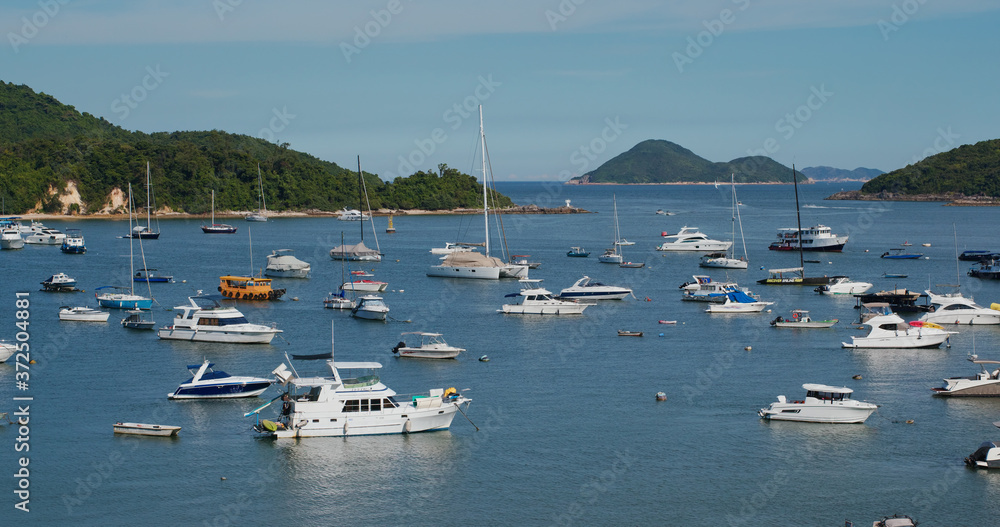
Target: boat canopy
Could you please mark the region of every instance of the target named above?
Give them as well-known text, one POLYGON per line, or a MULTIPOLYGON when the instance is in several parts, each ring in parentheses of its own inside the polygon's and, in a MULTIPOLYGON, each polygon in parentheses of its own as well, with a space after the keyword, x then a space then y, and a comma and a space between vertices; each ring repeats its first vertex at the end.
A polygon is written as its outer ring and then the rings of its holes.
POLYGON ((797 272, 802 272, 804 268, 800 267, 793 268, 771 269, 769 269, 769 273, 776 274, 790 273, 797 272))
POLYGON ((503 267, 507 265, 497 257, 490 257, 478 252, 455 252, 446 256, 443 261, 442 265, 446 267, 503 267))
POLYGON ((734 302, 743 303, 753 303, 758 301, 751 297, 742 291, 737 290, 735 291, 727 292, 726 295, 730 301, 734 302))
POLYGON ((821 392, 839 394, 847 394, 854 393, 852 389, 845 387, 840 387, 818 384, 807 384, 802 385, 803 388, 811 392, 821 392))
POLYGON ((331 250, 330 254, 334 257, 338 257, 346 259, 370 256, 378 256, 381 254, 377 251, 369 248, 362 242, 354 245, 344 245, 338 246, 331 250))

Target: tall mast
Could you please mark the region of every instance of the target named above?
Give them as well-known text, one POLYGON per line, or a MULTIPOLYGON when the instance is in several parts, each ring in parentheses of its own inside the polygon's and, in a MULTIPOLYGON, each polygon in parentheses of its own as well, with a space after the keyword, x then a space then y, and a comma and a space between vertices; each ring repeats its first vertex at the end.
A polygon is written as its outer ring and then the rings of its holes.
POLYGON ((797 225, 798 230, 797 235, 800 259, 800 267, 802 268, 801 275, 804 279, 805 275, 804 270, 804 261, 802 244, 802 240, 801 238, 802 234, 799 204, 799 199, 797 191, 797 179, 795 173, 794 162, 793 164, 793 171, 792 175, 795 192, 796 207, 797 225))
POLYGON ((130 275, 129 279, 130 283, 130 290, 134 295, 134 284, 133 279, 134 275, 133 252, 133 240, 135 232, 133 229, 132 221, 133 217, 133 208, 134 208, 131 184, 128 184, 129 214, 129 219, 130 223, 129 228, 131 233, 129 237, 130 241, 130 275))
POLYGON ((150 174, 149 163, 147 160, 147 179, 146 183, 147 197, 147 204, 146 208, 147 212, 147 229, 151 231, 150 212, 151 207, 150 202, 150 174))
POLYGON ((259 165, 259 161, 257 164, 259 180, 259 186, 261 201, 263 209, 263 213, 266 214, 266 200, 263 193, 262 180, 262 174, 259 165))
POLYGON ((485 138, 483 122, 482 105, 479 105, 480 126, 480 130, 482 154, 483 193, 484 199, 484 216, 485 238, 485 255, 488 257, 490 253, 489 250, 489 242, 490 238, 488 216, 487 193, 486 159, 485 146, 485 138))
POLYGON ((361 231, 361 242, 363 242, 364 232, 364 213, 362 212, 364 208, 364 204, 362 198, 362 191, 363 179, 360 162, 360 154, 357 157, 358 170, 359 182, 358 190, 359 202, 359 214, 361 214, 361 219, 360 223, 361 231))

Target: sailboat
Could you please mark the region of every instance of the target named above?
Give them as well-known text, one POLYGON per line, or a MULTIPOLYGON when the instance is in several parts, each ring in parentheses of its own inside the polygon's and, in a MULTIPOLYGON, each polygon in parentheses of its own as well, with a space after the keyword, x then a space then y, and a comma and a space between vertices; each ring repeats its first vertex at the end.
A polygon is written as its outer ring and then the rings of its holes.
POLYGON ((620 234, 618 222, 616 199, 616 195, 613 195, 614 211, 614 240, 611 248, 606 249, 604 253, 598 257, 599 261, 603 263, 623 264, 624 260, 619 248, 620 234))
MULTIPOLYGON (((133 281, 129 288, 117 286, 105 286, 97 288, 95 296, 101 307, 121 309, 151 309, 152 303, 150 286, 147 280, 147 287, 150 292, 150 298, 135 294, 133 281), (106 289, 111 291, 101 292, 106 289)), ((132 227, 133 204, 131 184, 128 188, 129 202, 130 226, 131 233, 137 232, 132 227)), ((130 237, 130 275, 134 275, 134 258, 132 237, 130 237)), ((141 245, 143 236, 134 236, 139 240, 141 253, 143 249, 141 245)), ((143 264, 145 268, 144 251, 143 253, 143 264)))
MULTIPOLYGON (((355 245, 346 245, 342 242, 340 246, 333 248, 330 252, 331 258, 335 260, 368 261, 379 262, 382 258, 371 214, 370 203, 368 205, 368 216, 367 220, 371 221, 373 234, 376 245, 376 249, 371 249, 364 245, 364 239, 365 219, 363 214, 360 222, 361 230, 361 242, 355 245)), ((367 192, 361 169, 360 160, 360 156, 358 156, 359 198, 359 207, 363 207, 367 201, 367 192)))
POLYGON ((264 198, 262 183, 262 176, 258 162, 257 166, 258 170, 259 188, 260 195, 259 204, 263 207, 258 209, 258 210, 249 214, 245 217, 246 221, 261 222, 266 222, 267 220, 266 202, 264 198))
MULTIPOLYGON (((356 301, 352 298, 347 298, 342 285, 338 290, 338 294, 331 293, 323 302, 326 309, 343 309, 350 310, 356 307, 356 301)), ((344 260, 341 260, 341 284, 345 283, 345 267, 344 260)), ((344 243, 343 238, 344 236, 342 231, 342 247, 344 243)))
MULTIPOLYGON (((802 242, 802 235, 796 237, 798 241, 798 249, 800 257, 800 266, 796 268, 770 269, 768 278, 758 280, 757 283, 767 285, 799 285, 818 286, 827 285, 833 282, 835 278, 826 276, 818 277, 806 277, 804 273, 804 262, 802 242)), ((802 233, 799 201, 797 189, 797 179, 795 169, 793 163, 792 170, 792 174, 793 184, 795 191, 797 226, 798 233, 802 233)))
MULTIPOLYGON (((145 226, 137 225, 132 228, 128 237, 132 238, 151 239, 158 239, 160 233, 159 228, 154 232, 151 228, 151 211, 153 204, 151 197, 151 184, 149 163, 147 160, 146 181, 147 202, 146 207, 147 222, 145 226)), ((131 225, 131 211, 130 213, 130 227, 131 225)))
POLYGON ((237 228, 228 224, 216 224, 214 216, 214 188, 212 191, 212 223, 209 225, 202 225, 201 228, 204 233, 213 234, 226 233, 231 234, 236 232, 237 228))
POLYGON ((480 135, 482 154, 483 191, 485 238, 484 253, 472 251, 457 251, 446 255, 441 264, 432 266, 427 271, 427 276, 456 278, 497 280, 502 277, 514 277, 523 279, 527 277, 528 266, 506 263, 499 258, 490 256, 490 249, 489 210, 488 199, 489 181, 486 162, 486 147, 482 111, 482 105, 479 109, 480 121, 480 135))
POLYGON ((748 260, 739 207, 739 202, 736 195, 735 184, 735 176, 731 174, 732 196, 732 213, 733 231, 732 238, 733 242, 731 246, 732 250, 728 256, 724 253, 714 253, 702 256, 699 266, 707 268, 748 269, 748 260), (741 235, 741 239, 744 251, 742 257, 736 259, 735 248, 735 233, 737 221, 738 222, 741 235))

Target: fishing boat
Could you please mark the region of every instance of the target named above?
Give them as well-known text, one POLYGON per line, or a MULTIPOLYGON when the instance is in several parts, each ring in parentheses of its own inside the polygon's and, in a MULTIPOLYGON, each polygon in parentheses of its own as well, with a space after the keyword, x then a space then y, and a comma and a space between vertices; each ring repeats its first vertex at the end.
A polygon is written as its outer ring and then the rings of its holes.
POLYGON ((269 277, 292 278, 309 278, 311 268, 310 264, 295 257, 293 249, 280 249, 272 251, 267 257, 267 264, 264 271, 264 275, 269 277))
POLYGON ((506 314, 551 315, 578 315, 583 313, 586 308, 596 304, 564 300, 553 298, 552 293, 538 285, 542 280, 530 279, 520 280, 522 287, 521 292, 504 295, 508 298, 517 298, 514 304, 504 304, 498 312, 506 314))
POLYGON ((588 257, 590 253, 581 247, 575 246, 570 248, 570 250, 565 254, 570 257, 588 257))
POLYGON ((598 282, 592 282, 589 276, 585 276, 578 280, 570 287, 562 289, 557 298, 563 300, 582 299, 605 300, 621 300, 634 293, 630 288, 608 285, 598 282))
POLYGON ((792 311, 789 320, 780 316, 770 322, 770 326, 784 328, 830 328, 838 322, 838 319, 818 320, 814 320, 809 317, 809 311, 805 310, 797 309, 792 311))
POLYGON ((267 344, 281 331, 273 325, 251 324, 240 311, 233 307, 224 307, 218 302, 226 297, 215 295, 189 296, 189 304, 174 307, 179 312, 175 317, 172 324, 160 328, 157 332, 158 338, 166 340, 185 340, 190 341, 250 344, 267 344))
MULTIPOLYGON (((366 216, 358 212, 358 220, 360 220, 360 231, 361 239, 358 244, 350 245, 344 245, 342 236, 342 244, 330 250, 330 257, 335 260, 366 261, 378 262, 382 260, 382 256, 373 222, 370 214, 371 212, 369 204, 368 210, 369 214, 366 216), (376 246, 375 250, 368 248, 364 243, 365 221, 371 223, 372 233, 376 246)), ((367 201, 367 193, 366 186, 360 164, 360 156, 358 156, 358 193, 359 207, 364 206, 367 201)))
POLYGON ((245 376, 233 376, 223 371, 213 369, 214 365, 206 359, 202 364, 188 365, 187 369, 191 372, 192 377, 179 385, 175 391, 167 395, 167 399, 220 399, 254 397, 260 395, 274 382, 270 379, 245 376))
POLYGON ((953 397, 1000 397, 1000 366, 1000 361, 979 359, 977 355, 970 355, 967 360, 981 367, 981 371, 975 375, 966 377, 952 377, 944 379, 945 386, 932 388, 933 395, 953 397), (994 371, 988 371, 985 365, 989 365, 994 371))
POLYGON ((144 268, 136 271, 132 278, 134 282, 165 283, 171 282, 173 278, 171 275, 164 275, 159 273, 157 269, 153 268, 144 268))
POLYGON ((711 303, 705 310, 706 313, 757 313, 762 311, 768 306, 773 304, 773 302, 766 302, 758 300, 741 291, 733 291, 726 293, 724 303, 711 303))
POLYGON ((76 307, 60 306, 59 319, 63 321, 107 322, 110 313, 93 308, 81 306, 76 307))
POLYGON ((769 250, 782 251, 798 251, 801 240, 801 251, 841 252, 848 241, 849 236, 841 236, 832 233, 832 228, 824 225, 817 225, 805 229, 799 228, 778 228, 777 240, 769 245, 769 250))
POLYGON ((933 311, 924 314, 919 320, 939 324, 984 324, 993 325, 1000 324, 1000 304, 994 303, 989 309, 975 303, 972 298, 965 298, 960 292, 949 294, 935 294, 926 289, 925 293, 934 307, 933 311))
POLYGON ((267 222, 268 220, 266 207, 266 203, 263 191, 262 178, 262 174, 258 162, 257 166, 258 170, 259 190, 258 210, 250 213, 245 216, 245 221, 258 222, 267 222))
POLYGON ((151 330, 155 329, 155 321, 144 316, 150 314, 150 311, 144 310, 129 310, 127 317, 121 320, 122 326, 127 329, 147 330, 151 330))
POLYGON ((748 258, 742 224, 741 216, 736 195, 735 184, 735 174, 731 175, 732 197, 732 238, 731 253, 712 253, 702 256, 699 263, 699 267, 712 268, 741 269, 748 269, 748 258), (743 247, 743 255, 737 259, 735 249, 735 235, 737 222, 738 223, 743 247))
MULTIPOLYGON (((882 311, 861 323, 871 328, 866 336, 851 336, 851 343, 842 342, 842 348, 901 348, 905 349, 922 348, 937 348, 956 332, 948 331, 936 324, 914 321, 908 324, 895 313, 882 311)), ((884 308, 888 306, 874 306, 870 304, 865 304, 868 306, 884 308)))
POLYGON ((698 252, 707 253, 728 251, 732 244, 732 242, 713 240, 703 233, 701 233, 697 227, 692 227, 684 226, 677 234, 670 234, 662 231, 661 236, 666 240, 655 248, 660 251, 691 252, 698 252))
POLYGON ((64 273, 56 273, 41 282, 44 291, 55 291, 60 292, 75 291, 76 289, 77 280, 68 276, 64 273))
POLYGON ((67 229, 61 247, 62 252, 70 254, 85 254, 87 250, 82 232, 78 229, 67 229))
POLYGON ((846 276, 835 276, 831 278, 831 283, 820 286, 814 289, 818 293, 826 295, 852 295, 864 293, 874 286, 872 283, 856 281, 853 281, 846 276))
POLYGON ((402 340, 392 349, 392 353, 401 357, 433 359, 454 359, 466 349, 452 346, 446 343, 442 334, 429 332, 405 332, 401 334, 402 340), (407 344, 406 339, 419 339, 419 344, 407 344))
POLYGON ((147 160, 146 181, 147 203, 145 207, 147 215, 147 222, 145 226, 136 224, 133 228, 131 224, 132 206, 131 188, 129 183, 130 192, 129 196, 130 214, 130 233, 124 237, 136 239, 158 239, 160 234, 158 225, 156 232, 152 230, 151 219, 151 212, 155 207, 152 192, 149 163, 147 160))
POLYGON ((358 298, 356 306, 351 310, 351 317, 369 320, 386 321, 389 310, 382 297, 375 295, 365 295, 358 298))
POLYGON ((167 437, 177 436, 182 427, 178 426, 162 425, 141 423, 117 422, 114 426, 114 434, 124 434, 150 436, 167 437))
POLYGON ((421 394, 402 397, 381 382, 379 372, 383 366, 376 362, 335 362, 331 353, 326 361, 328 373, 317 376, 302 376, 283 363, 272 372, 286 392, 281 396, 282 402, 280 414, 272 419, 260 419, 260 412, 271 405, 277 398, 245 414, 255 418, 254 431, 264 436, 279 439, 292 439, 312 437, 401 434, 449 429, 456 413, 463 412, 461 406, 469 407, 471 400, 459 394, 454 388, 430 390, 421 394))
POLYGON ((803 384, 802 388, 807 392, 804 400, 790 401, 783 395, 777 396, 777 401, 758 411, 758 415, 763 419, 820 423, 836 423, 840 424, 863 423, 879 407, 875 404, 850 399, 853 389, 819 384, 803 384))
POLYGON ((201 225, 202 233, 213 234, 235 234, 238 228, 228 224, 219 224, 215 223, 214 212, 214 188, 211 192, 212 207, 211 225, 201 225))
POLYGON ((901 247, 897 248, 891 248, 884 252, 880 257, 884 259, 919 259, 923 257, 923 254, 917 253, 913 253, 905 252, 904 248, 901 247))

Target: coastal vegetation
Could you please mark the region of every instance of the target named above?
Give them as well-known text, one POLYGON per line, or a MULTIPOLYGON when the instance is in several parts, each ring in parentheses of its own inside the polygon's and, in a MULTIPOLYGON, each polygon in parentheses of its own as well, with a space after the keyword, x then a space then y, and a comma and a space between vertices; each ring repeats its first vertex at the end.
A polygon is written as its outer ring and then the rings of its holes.
MULTIPOLYGON (((570 184, 598 184, 603 183, 626 184, 687 183, 710 183, 729 180, 733 174, 737 183, 792 183, 792 170, 765 156, 753 156, 734 159, 728 162, 712 162, 675 143, 664 140, 646 140, 606 162, 592 172, 570 180, 570 184)), ((808 178, 797 170, 796 175, 799 182, 806 183, 808 178)))
MULTIPOLYGON (((215 190, 216 210, 253 210, 259 208, 258 165, 263 176, 265 199, 268 210, 327 211, 359 207, 359 179, 356 171, 290 148, 288 143, 274 144, 263 139, 216 130, 148 133, 127 131, 105 120, 79 111, 29 87, 0 81, 0 190, 8 215, 32 211, 58 213, 74 209, 80 212, 124 212, 123 206, 113 204, 110 196, 132 184, 134 191, 144 193, 146 166, 148 161, 157 209, 204 214, 211 209, 211 190, 215 190), (67 205, 68 200, 59 198, 72 184, 78 190, 80 204, 67 205)), ((481 207, 483 190, 475 178, 442 164, 435 170, 423 171, 385 183, 375 174, 364 172, 364 182, 371 208, 443 210, 481 207)), ((514 205, 507 196, 497 195, 492 206, 509 207, 514 205)))

